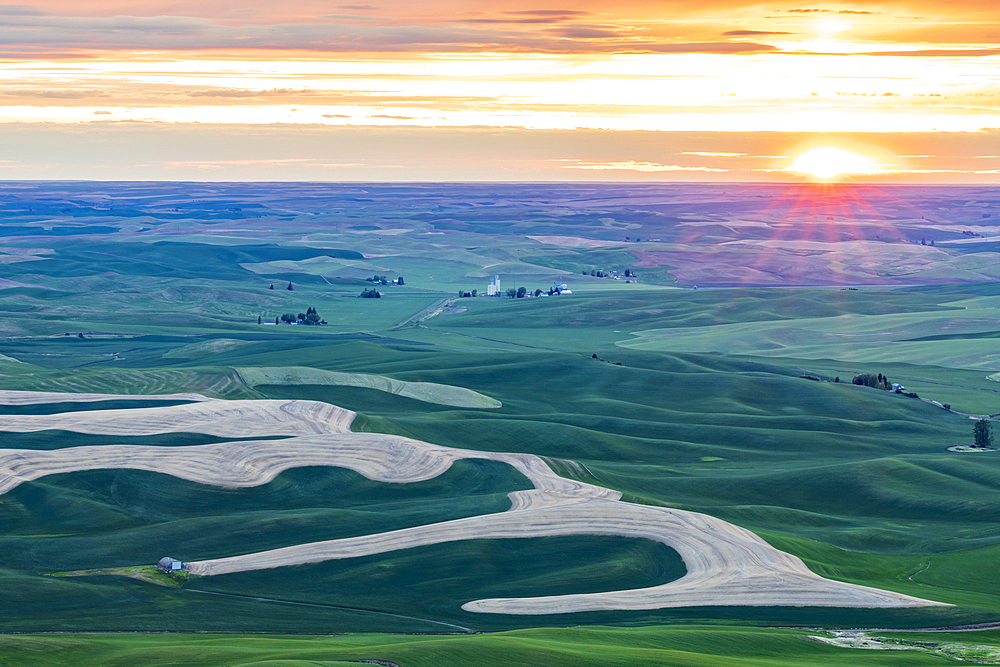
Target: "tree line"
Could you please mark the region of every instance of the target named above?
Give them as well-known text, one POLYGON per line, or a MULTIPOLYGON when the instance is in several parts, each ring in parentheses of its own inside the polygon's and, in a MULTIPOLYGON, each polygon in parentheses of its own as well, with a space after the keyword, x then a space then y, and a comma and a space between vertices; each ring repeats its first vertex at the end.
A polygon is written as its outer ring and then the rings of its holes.
MULTIPOLYGON (((314 307, 308 307, 306 313, 288 313, 275 317, 275 324, 285 323, 286 324, 313 325, 326 325, 327 323, 318 313, 314 307)), ((262 324, 262 318, 258 316, 258 324, 262 324)))

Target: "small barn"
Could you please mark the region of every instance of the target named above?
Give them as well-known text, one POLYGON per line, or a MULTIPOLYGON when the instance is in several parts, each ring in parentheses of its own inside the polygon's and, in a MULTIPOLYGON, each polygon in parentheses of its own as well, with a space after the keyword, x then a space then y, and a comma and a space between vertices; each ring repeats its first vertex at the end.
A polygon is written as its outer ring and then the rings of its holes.
POLYGON ((170 557, 162 557, 157 564, 157 568, 166 573, 181 571, 185 569, 183 562, 170 557))

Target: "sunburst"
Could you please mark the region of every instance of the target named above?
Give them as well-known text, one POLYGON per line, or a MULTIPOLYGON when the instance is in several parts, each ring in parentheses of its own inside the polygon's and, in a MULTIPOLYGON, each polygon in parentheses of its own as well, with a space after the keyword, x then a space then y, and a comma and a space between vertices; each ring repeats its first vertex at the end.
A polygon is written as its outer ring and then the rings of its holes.
POLYGON ((831 146, 820 146, 806 150, 795 157, 792 163, 786 170, 807 175, 822 181, 838 180, 845 176, 856 174, 875 174, 881 171, 880 167, 872 158, 852 150, 831 146))

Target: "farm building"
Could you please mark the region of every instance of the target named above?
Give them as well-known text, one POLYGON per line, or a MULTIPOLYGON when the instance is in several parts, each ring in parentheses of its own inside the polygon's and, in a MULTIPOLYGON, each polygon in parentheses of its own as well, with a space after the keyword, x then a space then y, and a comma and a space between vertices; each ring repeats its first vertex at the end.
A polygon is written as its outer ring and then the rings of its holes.
POLYGON ((170 557, 162 557, 157 564, 157 568, 164 572, 174 572, 183 570, 184 566, 183 562, 170 557))

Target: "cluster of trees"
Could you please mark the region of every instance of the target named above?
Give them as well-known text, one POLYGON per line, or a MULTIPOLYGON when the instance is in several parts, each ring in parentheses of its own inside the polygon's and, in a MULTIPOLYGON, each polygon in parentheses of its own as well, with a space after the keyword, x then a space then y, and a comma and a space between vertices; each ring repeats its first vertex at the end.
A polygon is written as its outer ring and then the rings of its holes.
MULTIPOLYGON (((505 295, 510 298, 525 298, 529 293, 526 287, 522 287, 516 288, 509 288, 505 291, 505 295)), ((470 293, 459 289, 458 294, 460 298, 478 297, 478 290, 473 289, 470 293)), ((544 292, 540 289, 536 289, 532 294, 537 297, 544 292)), ((551 289, 548 292, 549 296, 554 293, 551 289)))
POLYGON ((994 443, 990 422, 986 419, 979 419, 974 426, 974 446, 980 448, 987 449, 992 447, 994 443))
MULTIPOLYGON (((528 295, 528 290, 523 286, 516 289, 512 288, 508 288, 506 291, 506 296, 510 298, 523 298, 528 295)), ((532 294, 536 297, 540 296, 542 293, 542 289, 536 289, 532 294)), ((551 289, 548 292, 549 296, 554 293, 551 289)))
POLYGON ((369 289, 365 288, 359 296, 361 298, 381 298, 381 293, 374 289, 369 289))
POLYGON ((872 373, 863 373, 854 377, 852 381, 854 385, 861 385, 879 389, 888 390, 892 390, 892 383, 888 378, 880 373, 876 374, 872 373))
MULTIPOLYGON (((308 307, 306 313, 287 313, 275 318, 275 324, 283 323, 290 324, 313 325, 328 324, 318 314, 315 308, 308 307)), ((258 323, 261 323, 261 319, 258 317, 258 323)))
POLYGON ((622 366, 622 362, 611 362, 599 357, 596 353, 594 353, 591 358, 602 362, 607 363, 614 365, 622 366))
MULTIPOLYGON (((881 374, 867 373, 863 373, 854 377, 852 381, 854 385, 859 385, 891 391, 893 390, 893 384, 888 377, 881 374)), ((918 394, 914 392, 905 392, 900 388, 896 388, 895 393, 904 395, 913 398, 919 398, 918 394)))
MULTIPOLYGON (((606 272, 602 270, 592 269, 589 272, 585 269, 582 270, 582 275, 586 276, 587 275, 600 278, 613 276, 613 272, 606 272)), ((636 274, 629 269, 625 269, 623 276, 627 278, 632 277, 636 277, 636 274)))

